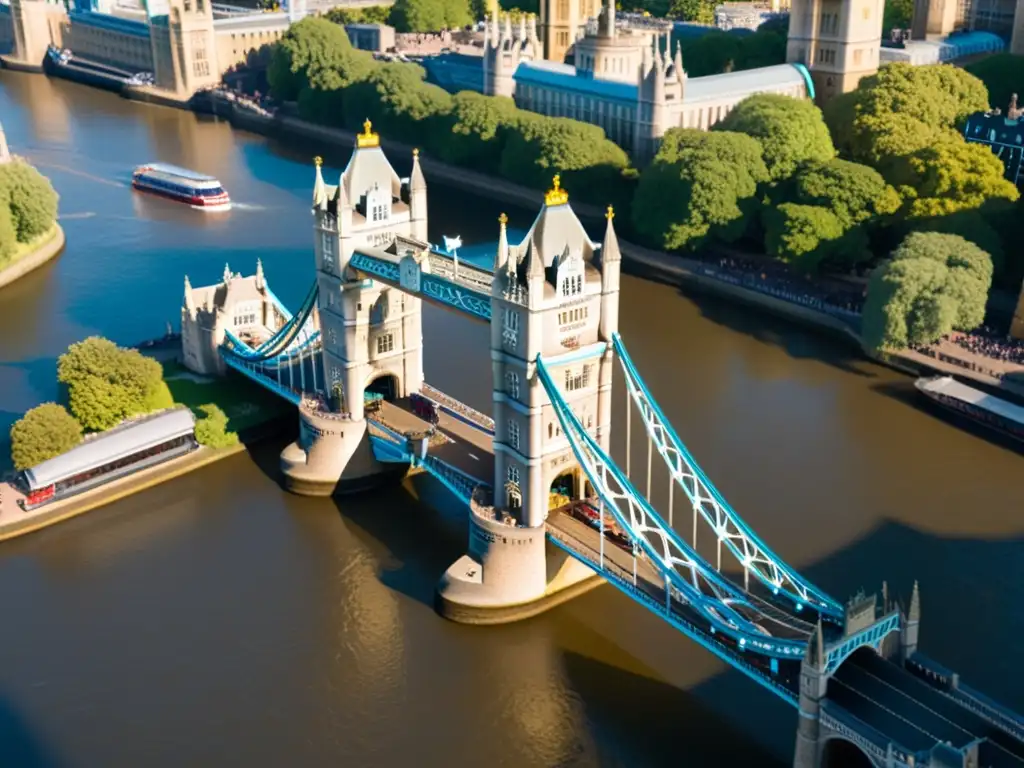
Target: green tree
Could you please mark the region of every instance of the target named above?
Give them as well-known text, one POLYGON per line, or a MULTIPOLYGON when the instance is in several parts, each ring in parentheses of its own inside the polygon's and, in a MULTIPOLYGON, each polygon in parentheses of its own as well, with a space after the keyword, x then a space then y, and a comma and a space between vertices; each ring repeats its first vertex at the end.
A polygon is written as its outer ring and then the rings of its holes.
POLYGON ((691 78, 724 73, 733 71, 741 55, 742 45, 738 36, 717 30, 712 30, 683 45, 682 53, 686 71, 691 78))
POLYGON ((462 91, 453 97, 451 110, 443 119, 438 121, 430 143, 431 150, 444 160, 455 164, 476 167, 482 170, 495 172, 499 170, 504 143, 503 126, 513 126, 517 118, 517 109, 512 98, 487 96, 469 91, 462 91))
POLYGON ((163 378, 160 364, 135 350, 123 349, 106 339, 94 336, 72 345, 58 360, 58 380, 67 387, 71 412, 84 428, 94 431, 105 430, 130 417, 173 406, 173 399, 163 378))
POLYGON ((967 65, 965 69, 984 83, 988 92, 990 106, 1007 110, 1012 94, 1017 93, 1024 97, 1020 90, 1024 85, 1024 56, 1004 53, 987 56, 967 65))
POLYGON ((893 63, 882 67, 877 74, 864 78, 858 88, 826 111, 825 116, 836 145, 850 154, 850 159, 870 165, 887 176, 887 164, 892 160, 956 136, 956 129, 970 113, 987 108, 987 91, 980 80, 961 69, 946 64, 921 66, 893 63))
POLYGON ((957 138, 920 149, 903 159, 895 166, 892 174, 895 182, 905 186, 905 195, 908 199, 907 215, 912 218, 923 218, 949 215, 962 210, 975 209, 1000 199, 1006 204, 1016 201, 1020 195, 1015 186, 1005 179, 1002 162, 988 147, 963 141, 957 138))
POLYGON ((452 96, 437 86, 424 82, 425 72, 421 66, 397 62, 378 64, 365 80, 352 86, 345 92, 343 114, 346 125, 352 129, 361 129, 365 119, 370 118, 381 132, 395 139, 417 144, 437 133, 435 127, 452 109, 452 96))
POLYGON ((366 77, 373 68, 374 62, 369 53, 353 49, 343 27, 319 17, 307 17, 290 27, 274 47, 267 73, 272 95, 281 101, 295 101, 304 88, 308 87, 324 91, 334 91, 345 87, 366 77))
POLYGON ((331 22, 342 25, 355 24, 387 24, 391 11, 391 5, 380 5, 361 8, 346 8, 338 7, 328 10, 324 17, 331 22))
POLYGON ((810 162, 801 167, 794 180, 796 202, 810 206, 822 206, 830 210, 838 219, 845 229, 857 224, 893 214, 900 208, 901 199, 894 189, 888 185, 878 172, 867 166, 838 159, 832 159, 827 162, 810 162))
POLYGON ((801 271, 811 273, 818 271, 822 261, 830 256, 835 242, 841 238, 845 229, 838 217, 826 207, 785 203, 773 208, 766 208, 763 214, 766 248, 770 254, 790 264, 801 271))
POLYGON ((50 230, 56 221, 58 197, 48 179, 27 163, 20 159, 0 166, 0 206, 7 201, 18 242, 27 243, 50 230))
POLYGON ((737 240, 744 232, 751 216, 758 209, 757 186, 768 180, 768 172, 762 157, 761 145, 748 135, 725 132, 707 132, 694 129, 670 129, 665 135, 660 149, 653 161, 641 174, 632 206, 632 219, 637 232, 651 242, 668 249, 699 246, 711 235, 727 242, 737 240))
POLYGON ((888 262, 875 270, 870 279, 863 317, 863 335, 865 343, 873 349, 897 349, 912 344, 930 344, 952 330, 971 330, 983 322, 993 270, 990 255, 957 235, 914 232, 907 236, 888 262))
POLYGON ((762 147, 764 160, 771 181, 779 181, 792 175, 800 163, 808 161, 828 161, 836 155, 829 132, 820 112, 811 101, 777 94, 763 93, 745 98, 724 118, 713 126, 712 130, 744 133, 758 140, 762 147))
POLYGON ((0 200, 0 269, 4 266, 9 259, 13 256, 16 251, 18 246, 17 231, 14 224, 13 217, 8 206, 2 204, 3 200, 0 200))
POLYGON ((882 35, 885 39, 893 29, 909 29, 913 18, 914 6, 914 0, 885 0, 882 29, 882 35))
POLYGON ((715 18, 714 13, 716 4, 710 0, 673 0, 667 13, 670 18, 701 24, 709 25, 714 24, 715 18))
POLYGON ((30 410, 12 426, 10 431, 12 460, 16 469, 23 470, 66 452, 80 443, 82 439, 82 427, 67 411, 63 406, 53 403, 45 403, 30 410))
POLYGON ((195 433, 196 439, 200 444, 214 449, 231 447, 238 443, 238 434, 227 430, 228 419, 223 410, 213 403, 199 406, 198 411, 203 415, 196 421, 195 433))
POLYGON ((589 200, 607 199, 607 189, 584 188, 577 184, 569 185, 569 180, 579 172, 587 171, 591 176, 591 184, 608 184, 613 179, 621 179, 621 173, 628 165, 628 157, 622 149, 605 137, 604 131, 600 127, 566 118, 551 118, 520 111, 514 123, 505 129, 506 138, 501 160, 501 173, 506 178, 539 188, 548 187, 555 172, 565 172, 567 187, 589 200), (599 181, 604 173, 609 181, 599 181))
POLYGON ((448 12, 448 0, 396 0, 389 20, 398 32, 432 32, 442 30, 447 26, 448 12))

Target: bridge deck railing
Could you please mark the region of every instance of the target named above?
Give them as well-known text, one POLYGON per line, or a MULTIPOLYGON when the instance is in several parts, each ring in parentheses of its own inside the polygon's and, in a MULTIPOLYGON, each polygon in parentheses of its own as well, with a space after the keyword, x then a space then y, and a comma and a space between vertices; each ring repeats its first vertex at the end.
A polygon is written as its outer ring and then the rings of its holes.
POLYGON ((476 410, 428 384, 424 383, 420 391, 421 394, 457 418, 492 434, 495 428, 495 424, 492 418, 476 410))
POLYGON ((714 634, 710 634, 681 614, 677 606, 687 604, 677 589, 671 589, 669 600, 662 599, 659 593, 664 593, 664 585, 656 585, 638 574, 634 584, 634 576, 586 543, 549 524, 546 529, 548 535, 556 544, 609 580, 619 589, 667 619, 706 648, 736 667, 753 679, 792 705, 797 706, 796 694, 779 681, 741 658, 741 652, 721 642, 714 634))

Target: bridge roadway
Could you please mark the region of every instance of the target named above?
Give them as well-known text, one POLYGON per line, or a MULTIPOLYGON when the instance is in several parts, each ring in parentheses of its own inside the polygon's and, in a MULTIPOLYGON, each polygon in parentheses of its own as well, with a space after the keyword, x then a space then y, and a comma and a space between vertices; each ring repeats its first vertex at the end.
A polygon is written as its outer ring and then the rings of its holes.
POLYGON ((861 650, 844 663, 829 682, 828 689, 829 700, 892 740, 913 751, 928 751, 938 742, 947 742, 959 750, 978 739, 988 740, 979 747, 981 765, 997 768, 1004 766, 1024 766, 1024 743, 964 707, 904 669, 869 651, 861 650))
MULTIPOLYGON (((448 440, 443 442, 439 441, 429 447, 429 454, 488 485, 493 484, 494 472, 493 439, 491 435, 479 430, 448 414, 440 412, 437 428, 448 440)), ((406 398, 382 402, 378 414, 368 414, 368 420, 378 420, 387 427, 407 435, 421 433, 431 430, 431 425, 413 413, 411 404, 406 398)))
MULTIPOLYGON (((681 599, 677 591, 673 591, 671 603, 673 617, 695 628, 724 650, 794 691, 798 689, 799 659, 789 663, 780 660, 778 673, 771 675, 769 660, 759 654, 741 651, 732 640, 711 632, 707 620, 681 599)), ((569 506, 549 512, 547 523, 548 534, 594 563, 600 563, 600 531, 571 515, 569 506)), ((806 638, 814 627, 768 606, 764 606, 765 611, 773 614, 741 611, 766 633, 776 637, 806 638)), ((635 588, 664 609, 666 603, 664 576, 645 556, 636 557, 636 575, 635 588)), ((604 552, 605 571, 628 583, 633 583, 634 558, 630 550, 614 542, 606 533, 604 552)))

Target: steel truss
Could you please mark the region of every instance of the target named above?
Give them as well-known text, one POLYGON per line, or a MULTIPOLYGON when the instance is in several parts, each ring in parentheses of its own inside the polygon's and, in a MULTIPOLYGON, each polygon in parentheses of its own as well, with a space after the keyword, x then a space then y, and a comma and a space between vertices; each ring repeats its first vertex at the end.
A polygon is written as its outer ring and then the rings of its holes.
POLYGON ((835 622, 842 622, 845 616, 844 607, 806 580, 773 552, 767 546, 729 505, 707 477, 677 435, 644 383, 631 360, 618 333, 613 335, 613 345, 624 373, 628 392, 640 412, 647 434, 668 467, 674 482, 680 486, 691 503, 695 517, 698 512, 712 528, 720 546, 724 544, 748 573, 752 574, 768 588, 773 596, 784 596, 790 600, 798 611, 808 605, 835 622))
POLYGON ((712 632, 720 632, 734 639, 740 648, 774 658, 800 660, 806 651, 807 640, 773 639, 736 609, 742 607, 775 623, 779 618, 753 605, 742 591, 711 568, 667 525, 585 430, 562 397, 542 359, 537 357, 537 372, 577 460, 602 501, 633 542, 635 558, 637 549, 641 550, 665 579, 668 603, 674 596, 683 600, 709 623, 712 632), (710 589, 714 596, 704 594, 702 583, 710 589))

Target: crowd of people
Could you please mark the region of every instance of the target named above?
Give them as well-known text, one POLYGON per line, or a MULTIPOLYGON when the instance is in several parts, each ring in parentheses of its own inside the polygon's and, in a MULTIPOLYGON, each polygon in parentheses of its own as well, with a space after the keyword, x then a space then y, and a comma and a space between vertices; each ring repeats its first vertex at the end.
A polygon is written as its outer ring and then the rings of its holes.
POLYGON ((1005 335, 988 326, 984 326, 969 333, 954 335, 951 341, 961 348, 978 355, 1013 364, 1024 365, 1024 341, 1009 338, 1005 335))
POLYGON ((863 307, 863 291, 822 286, 794 275, 785 264, 730 256, 702 261, 705 275, 849 320, 858 319, 863 307))

